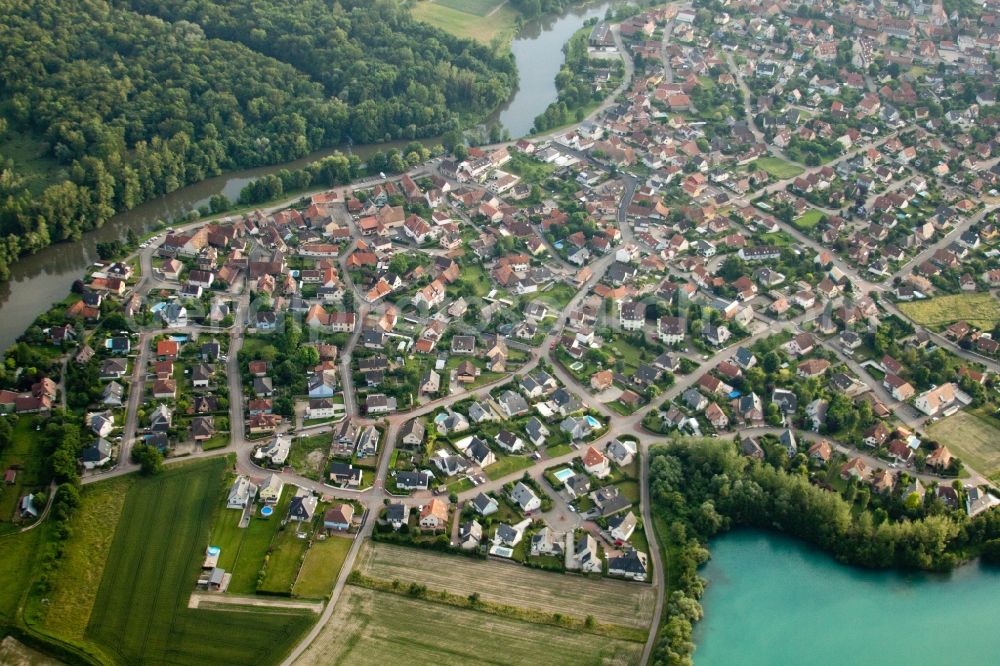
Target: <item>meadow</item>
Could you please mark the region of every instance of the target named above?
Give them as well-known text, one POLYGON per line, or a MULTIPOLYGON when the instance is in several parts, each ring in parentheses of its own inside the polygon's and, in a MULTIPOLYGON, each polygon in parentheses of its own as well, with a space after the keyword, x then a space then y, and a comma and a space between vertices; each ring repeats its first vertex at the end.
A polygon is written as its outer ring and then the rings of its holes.
POLYGON ((793 223, 795 227, 803 231, 808 231, 814 228, 825 215, 822 211, 815 209, 811 209, 794 220, 793 223))
POLYGON ((945 445, 965 463, 985 476, 995 478, 1000 477, 1000 429, 985 417, 972 413, 962 411, 930 425, 927 429, 928 435, 945 445))
POLYGON ((917 301, 897 303, 897 305, 902 312, 916 323, 937 330, 941 330, 951 323, 963 320, 981 329, 989 330, 1000 321, 1000 304, 990 293, 964 293, 943 296, 917 301))
POLYGON ((72 530, 66 544, 64 554, 52 579, 53 589, 44 622, 45 629, 61 637, 79 640, 83 638, 101 582, 104 569, 128 491, 136 479, 135 475, 129 475, 85 486, 81 493, 81 503, 72 520, 72 530))
POLYGON ((411 665, 475 664, 539 664, 577 666, 639 663, 643 643, 625 641, 554 627, 529 623, 386 592, 348 586, 328 626, 337 629, 323 632, 300 659, 301 664, 347 663, 358 666, 404 663, 411 665))
POLYGON ((802 167, 779 158, 767 156, 758 158, 753 162, 754 168, 763 170, 775 178, 781 180, 795 177, 805 172, 802 167))
POLYGON ((501 0, 423 0, 411 5, 411 13, 416 18, 457 36, 477 40, 484 44, 499 43, 507 44, 514 35, 518 12, 501 0))
POLYGON ((476 560, 380 543, 369 543, 359 556, 356 570, 367 576, 388 581, 399 580, 405 585, 415 582, 434 590, 443 590, 463 596, 478 592, 483 600, 521 608, 582 618, 592 615, 597 622, 643 629, 649 627, 655 602, 655 592, 651 586, 620 581, 550 573, 498 562, 476 560))

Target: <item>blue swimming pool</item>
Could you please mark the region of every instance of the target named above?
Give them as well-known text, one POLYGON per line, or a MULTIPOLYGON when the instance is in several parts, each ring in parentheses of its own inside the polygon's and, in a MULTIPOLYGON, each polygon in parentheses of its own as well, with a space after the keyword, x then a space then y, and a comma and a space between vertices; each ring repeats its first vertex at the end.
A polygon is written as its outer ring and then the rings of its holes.
POLYGON ((586 419, 589 425, 593 428, 597 428, 601 427, 600 421, 590 415, 586 415, 586 419))
POLYGON ((552 473, 560 482, 564 483, 570 478, 574 476, 573 470, 569 468, 562 468, 552 473))

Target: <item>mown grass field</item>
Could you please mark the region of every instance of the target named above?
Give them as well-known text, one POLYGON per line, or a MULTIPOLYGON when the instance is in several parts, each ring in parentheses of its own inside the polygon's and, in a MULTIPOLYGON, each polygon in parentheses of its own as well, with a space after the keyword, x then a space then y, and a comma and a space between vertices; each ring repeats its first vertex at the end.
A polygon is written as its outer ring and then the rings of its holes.
POLYGON ((990 330, 1000 319, 1000 303, 990 293, 963 293, 910 302, 902 302, 897 304, 900 310, 917 324, 940 330, 952 323, 963 320, 981 329, 990 330))
POLYGON ((808 231, 814 228, 825 215, 822 211, 815 209, 811 209, 793 221, 794 226, 803 231, 808 231))
POLYGON ((210 544, 221 549, 219 566, 232 573, 232 578, 227 592, 235 594, 252 594, 256 593, 258 575, 281 520, 287 513, 288 504, 294 494, 294 489, 286 487, 270 519, 260 518, 259 507, 251 519, 248 528, 238 528, 241 513, 237 510, 221 509, 212 531, 210 544))
POLYGON ((487 664, 610 665, 638 663, 643 647, 641 643, 624 641, 542 625, 537 625, 437 603, 413 599, 395 594, 348 586, 328 626, 331 630, 322 632, 299 662, 305 664, 350 664, 354 666, 393 664, 424 665, 461 664, 487 664))
POLYGON ((655 592, 651 586, 612 580, 594 580, 581 577, 544 572, 497 562, 481 561, 381 543, 367 545, 359 556, 356 570, 368 576, 390 581, 399 579, 405 586, 414 581, 435 590, 443 590, 463 596, 478 592, 483 599, 507 605, 582 618, 591 615, 599 622, 643 629, 649 627, 655 602, 655 592))
POLYGON ((965 463, 985 476, 992 477, 1000 475, 1000 429, 984 417, 973 413, 959 412, 930 425, 927 429, 929 435, 946 446, 965 463))
POLYGON ((576 289, 565 283, 560 282, 555 284, 549 289, 538 293, 537 300, 542 301, 559 310, 564 309, 577 293, 576 289))
POLYGON ((12 467, 18 468, 15 485, 0 484, 0 534, 13 531, 21 527, 12 523, 21 495, 43 489, 48 482, 45 471, 44 460, 40 445, 40 432, 35 431, 34 418, 30 416, 15 417, 5 416, 9 419, 17 418, 9 446, 0 453, 0 472, 12 467))
POLYGON ((53 576, 53 590, 49 595, 50 601, 44 623, 45 628, 56 635, 77 640, 83 639, 101 583, 102 577, 128 491, 136 479, 133 474, 85 486, 81 493, 81 504, 72 520, 72 530, 58 568, 53 576))
POLYGON ((295 596, 306 598, 323 598, 330 594, 343 566, 344 562, 353 543, 353 539, 332 536, 323 541, 314 541, 307 553, 294 585, 293 592, 295 596))
POLYGON ((485 473, 490 480, 502 478, 531 466, 534 462, 529 456, 521 455, 506 455, 498 458, 496 463, 485 468, 485 473))
POLYGON ((247 609, 219 610, 187 609, 187 603, 199 573, 212 523, 222 510, 226 460, 221 458, 179 466, 156 477, 139 480, 129 490, 85 636, 122 663, 229 664, 272 663, 280 660, 316 617, 309 612, 259 613, 247 609))
POLYGON ((506 4, 496 11, 487 15, 493 8, 500 4, 497 0, 422 0, 411 6, 411 12, 414 17, 459 37, 474 39, 488 45, 496 38, 505 43, 513 37, 518 12, 506 4), (491 8, 480 15, 474 12, 483 10, 488 4, 491 8))
POLYGON ((753 164, 755 169, 762 169, 770 175, 780 180, 796 177, 804 172, 804 168, 776 157, 767 156, 756 159, 753 164))
MULTIPOLYGON (((286 594, 290 593, 297 577, 308 542, 307 540, 296 535, 296 523, 291 522, 283 529, 278 531, 272 541, 267 559, 265 576, 258 588, 258 592, 267 593, 286 594)), ((305 527, 307 534, 309 528, 305 527)))

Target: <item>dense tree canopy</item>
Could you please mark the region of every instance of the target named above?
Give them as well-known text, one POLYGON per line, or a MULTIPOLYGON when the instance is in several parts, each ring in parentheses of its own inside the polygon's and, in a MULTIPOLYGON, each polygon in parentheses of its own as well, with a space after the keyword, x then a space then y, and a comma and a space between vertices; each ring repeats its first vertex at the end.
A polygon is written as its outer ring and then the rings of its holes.
POLYGON ((226 170, 288 161, 349 139, 357 143, 436 135, 483 116, 508 97, 514 82, 514 60, 473 42, 456 38, 415 20, 389 0, 348 0, 338 3, 312 0, 230 3, 205 0, 34 0, 0 0, 0 269, 3 278, 13 258, 102 225, 112 214, 226 170), (43 145, 43 155, 26 156, 24 145, 43 145))
MULTIPOLYGON (((740 456, 731 441, 689 439, 650 449, 650 490, 654 510, 668 527, 667 534, 658 535, 665 542, 673 581, 663 626, 654 656, 655 663, 691 665, 692 626, 701 616, 699 600, 705 586, 697 571, 709 556, 704 547, 712 536, 737 526, 781 530, 817 545, 844 562, 871 568, 894 567, 925 570, 947 570, 982 552, 990 562, 999 560, 1000 512, 988 510, 969 520, 962 511, 950 511, 929 491, 924 501, 914 492, 909 513, 892 520, 884 509, 866 509, 867 499, 860 501, 858 509, 838 493, 813 485, 801 467, 792 470, 740 456)), ((858 497, 870 498, 869 488, 857 489, 858 497)))

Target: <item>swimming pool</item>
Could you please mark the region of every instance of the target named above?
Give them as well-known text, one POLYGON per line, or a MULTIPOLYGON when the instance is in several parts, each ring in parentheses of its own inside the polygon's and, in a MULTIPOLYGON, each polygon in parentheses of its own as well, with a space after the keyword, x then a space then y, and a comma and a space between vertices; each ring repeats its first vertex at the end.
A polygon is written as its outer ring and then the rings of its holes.
POLYGON ((589 425, 593 428, 597 428, 601 427, 601 422, 592 416, 587 414, 586 419, 589 425))
POLYGON ((553 476, 561 482, 564 483, 570 478, 574 476, 573 470, 569 468, 563 468, 553 472, 553 476))

